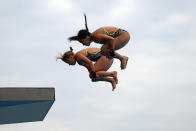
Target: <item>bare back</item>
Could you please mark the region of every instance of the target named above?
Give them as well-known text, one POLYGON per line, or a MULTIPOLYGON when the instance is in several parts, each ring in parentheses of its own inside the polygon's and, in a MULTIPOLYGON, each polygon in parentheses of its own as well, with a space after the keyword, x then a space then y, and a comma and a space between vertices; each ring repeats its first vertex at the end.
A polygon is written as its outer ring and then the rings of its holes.
POLYGON ((92 35, 105 34, 104 29, 108 31, 108 33, 112 33, 116 31, 118 28, 113 26, 103 26, 105 27, 101 27, 96 30, 92 33, 92 35))
POLYGON ((77 52, 76 54, 81 54, 85 56, 86 56, 86 50, 88 50, 88 52, 96 52, 100 51, 100 48, 90 47, 88 48, 86 48, 77 52))

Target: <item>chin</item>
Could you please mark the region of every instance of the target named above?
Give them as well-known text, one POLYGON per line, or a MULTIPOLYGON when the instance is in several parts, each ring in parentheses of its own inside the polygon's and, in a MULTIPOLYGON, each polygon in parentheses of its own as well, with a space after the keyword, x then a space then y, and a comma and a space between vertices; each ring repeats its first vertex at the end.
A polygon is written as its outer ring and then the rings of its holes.
POLYGON ((89 46, 90 46, 90 43, 86 43, 82 45, 89 46))

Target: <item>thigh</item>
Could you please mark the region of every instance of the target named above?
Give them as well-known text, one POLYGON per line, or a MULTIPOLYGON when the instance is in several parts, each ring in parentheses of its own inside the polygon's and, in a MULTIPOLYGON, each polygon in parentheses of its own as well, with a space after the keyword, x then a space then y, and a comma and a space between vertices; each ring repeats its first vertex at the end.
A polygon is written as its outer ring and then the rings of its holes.
POLYGON ((110 68, 113 63, 113 59, 109 59, 105 56, 101 56, 96 62, 94 65, 95 71, 95 72, 100 71, 106 71, 110 68))
POLYGON ((123 47, 129 42, 130 38, 130 36, 128 32, 123 32, 125 31, 121 32, 120 31, 119 37, 118 35, 115 39, 114 37, 115 50, 121 49, 123 47))

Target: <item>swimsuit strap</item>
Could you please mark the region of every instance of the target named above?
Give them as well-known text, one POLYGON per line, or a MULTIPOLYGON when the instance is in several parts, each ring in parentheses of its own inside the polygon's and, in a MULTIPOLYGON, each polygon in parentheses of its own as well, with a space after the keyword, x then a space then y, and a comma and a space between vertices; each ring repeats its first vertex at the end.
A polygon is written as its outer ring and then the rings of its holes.
POLYGON ((86 48, 86 57, 88 54, 88 50, 86 48))
POLYGON ((94 52, 88 52, 87 48, 86 51, 86 56, 89 60, 94 61, 96 61, 100 58, 101 54, 101 50, 99 49, 98 51, 94 52))
POLYGON ((98 51, 94 52, 89 52, 87 48, 86 51, 86 57, 88 54, 92 54, 95 55, 100 52, 100 48, 98 51))
POLYGON ((116 29, 113 33, 109 33, 104 27, 104 33, 109 36, 112 36, 120 29, 116 29))

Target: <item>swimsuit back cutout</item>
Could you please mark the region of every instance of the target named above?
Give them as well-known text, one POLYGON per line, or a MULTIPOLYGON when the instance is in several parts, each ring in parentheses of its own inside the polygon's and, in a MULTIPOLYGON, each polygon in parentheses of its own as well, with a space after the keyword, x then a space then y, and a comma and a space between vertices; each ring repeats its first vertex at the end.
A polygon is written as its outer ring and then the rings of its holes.
POLYGON ((105 28, 104 31, 105 34, 114 38, 118 36, 121 31, 125 31, 125 30, 118 28, 120 29, 118 29, 112 33, 109 33, 105 28))
POLYGON ((101 54, 101 50, 94 52, 89 52, 86 48, 86 56, 89 60, 94 61, 96 61, 100 58, 101 54))

